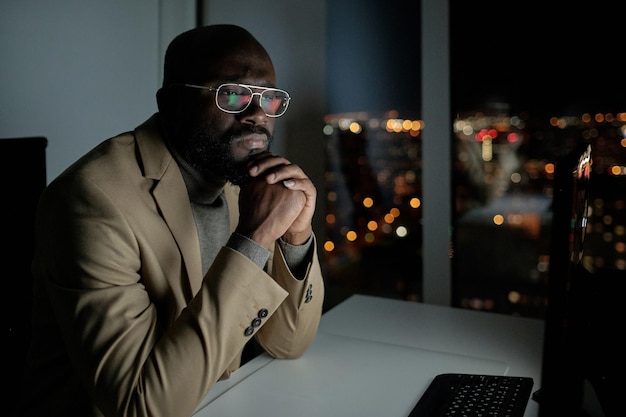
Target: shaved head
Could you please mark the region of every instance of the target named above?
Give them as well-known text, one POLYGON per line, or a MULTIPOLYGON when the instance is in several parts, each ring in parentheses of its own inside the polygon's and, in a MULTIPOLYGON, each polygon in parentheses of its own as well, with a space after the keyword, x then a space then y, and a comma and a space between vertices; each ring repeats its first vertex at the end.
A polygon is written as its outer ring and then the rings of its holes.
POLYGON ((254 55, 254 60, 250 63, 258 63, 259 58, 265 59, 271 62, 269 55, 265 49, 254 37, 250 32, 239 26, 227 24, 200 27, 192 29, 179 35, 170 43, 165 56, 163 87, 181 83, 202 83, 217 76, 216 71, 221 70, 225 62, 231 56, 235 56, 239 54, 254 55), (222 67, 217 68, 218 64, 222 67))

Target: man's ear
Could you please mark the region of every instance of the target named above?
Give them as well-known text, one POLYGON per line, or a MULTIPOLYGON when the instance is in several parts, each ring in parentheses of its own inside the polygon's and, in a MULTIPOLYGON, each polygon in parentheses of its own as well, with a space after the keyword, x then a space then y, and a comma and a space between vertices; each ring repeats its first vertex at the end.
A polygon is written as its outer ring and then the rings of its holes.
POLYGON ((168 109, 168 101, 172 101, 166 97, 167 94, 164 88, 160 88, 157 92, 156 94, 157 104, 159 112, 163 113, 167 113, 168 109))
POLYGON ((159 112, 168 117, 174 117, 181 114, 183 102, 183 90, 179 88, 165 87, 161 87, 156 94, 157 104, 159 112))

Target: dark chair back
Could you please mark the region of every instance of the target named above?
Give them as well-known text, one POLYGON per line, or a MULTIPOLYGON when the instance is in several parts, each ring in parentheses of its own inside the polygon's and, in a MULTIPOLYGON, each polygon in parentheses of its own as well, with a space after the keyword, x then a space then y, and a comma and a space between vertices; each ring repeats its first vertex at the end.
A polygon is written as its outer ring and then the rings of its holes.
POLYGON ((7 398, 13 398, 11 394, 17 394, 18 384, 30 340, 32 299, 32 287, 31 264, 34 252, 34 221, 36 208, 41 194, 46 185, 46 158, 45 151, 47 144, 47 139, 43 137, 25 137, 21 138, 0 139, 0 237, 2 244, 0 251, 0 264, 4 297, 5 312, 2 316, 3 324, 3 340, 7 341, 9 349, 6 358, 9 373, 8 386, 10 391, 7 398))

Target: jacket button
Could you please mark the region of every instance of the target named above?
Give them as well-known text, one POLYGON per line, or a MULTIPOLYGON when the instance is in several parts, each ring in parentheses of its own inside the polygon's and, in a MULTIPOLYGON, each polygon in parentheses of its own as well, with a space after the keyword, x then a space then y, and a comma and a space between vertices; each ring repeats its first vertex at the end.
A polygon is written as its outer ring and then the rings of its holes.
POLYGON ((244 335, 249 337, 250 336, 252 335, 254 331, 253 327, 247 327, 244 332, 244 335))
POLYGON ((258 311, 258 317, 260 318, 264 318, 268 316, 268 310, 264 308, 263 308, 258 311))
POLYGON ((256 328, 254 327, 259 327, 261 324, 261 319, 257 317, 258 318, 253 319, 251 323, 251 327, 256 328))

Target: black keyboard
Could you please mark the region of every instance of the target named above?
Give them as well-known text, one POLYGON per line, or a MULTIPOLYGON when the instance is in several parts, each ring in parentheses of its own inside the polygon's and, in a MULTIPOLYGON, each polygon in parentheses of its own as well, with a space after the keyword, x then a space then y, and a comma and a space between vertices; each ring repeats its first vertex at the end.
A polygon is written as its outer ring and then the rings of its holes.
POLYGON ((533 379, 529 377, 518 377, 498 375, 459 374, 447 373, 436 376, 411 412, 408 417, 442 417, 447 416, 462 417, 522 417, 529 400, 533 385, 533 379))

